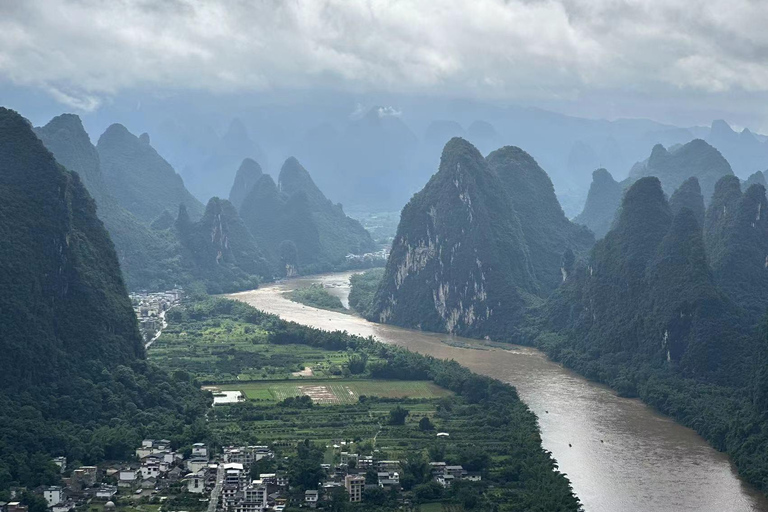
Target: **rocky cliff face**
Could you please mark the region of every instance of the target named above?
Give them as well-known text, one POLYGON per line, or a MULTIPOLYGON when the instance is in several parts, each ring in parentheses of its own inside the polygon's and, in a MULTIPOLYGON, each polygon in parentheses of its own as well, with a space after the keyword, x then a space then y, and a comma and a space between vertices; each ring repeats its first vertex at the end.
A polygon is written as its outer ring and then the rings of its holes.
POLYGON ((522 309, 530 297, 540 292, 520 221, 500 179, 474 147, 463 139, 454 138, 445 146, 438 171, 423 189, 404 208, 384 277, 374 300, 372 315, 377 321, 458 334, 488 334, 503 339, 514 339, 522 309))

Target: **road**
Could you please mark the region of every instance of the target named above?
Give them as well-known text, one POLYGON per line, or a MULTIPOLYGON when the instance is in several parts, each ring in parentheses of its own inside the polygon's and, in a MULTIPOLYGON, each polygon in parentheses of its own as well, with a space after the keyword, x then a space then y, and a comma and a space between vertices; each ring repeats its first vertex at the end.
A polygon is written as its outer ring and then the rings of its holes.
POLYGON ((216 512, 219 496, 221 492, 225 473, 224 466, 221 462, 218 467, 216 478, 215 486, 211 493, 207 512, 216 512))

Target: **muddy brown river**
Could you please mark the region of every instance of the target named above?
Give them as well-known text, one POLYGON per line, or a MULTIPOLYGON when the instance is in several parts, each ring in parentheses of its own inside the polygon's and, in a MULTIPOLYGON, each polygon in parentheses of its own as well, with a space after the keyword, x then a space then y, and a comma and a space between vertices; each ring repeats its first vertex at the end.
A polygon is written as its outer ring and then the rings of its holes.
POLYGON ((230 296, 288 320, 327 330, 344 330, 353 334, 368 336, 421 353, 455 360, 475 371, 515 385, 522 398, 539 418, 544 447, 553 454, 561 470, 567 475, 586 510, 591 512, 752 511, 768 512, 768 500, 740 479, 727 456, 713 449, 693 431, 679 425, 636 400, 621 398, 607 388, 587 380, 549 360, 540 352, 532 348, 512 346, 508 349, 490 348, 479 345, 475 341, 372 323, 353 315, 320 310, 290 301, 281 295, 286 291, 320 282, 347 306, 350 271, 290 280, 230 296))

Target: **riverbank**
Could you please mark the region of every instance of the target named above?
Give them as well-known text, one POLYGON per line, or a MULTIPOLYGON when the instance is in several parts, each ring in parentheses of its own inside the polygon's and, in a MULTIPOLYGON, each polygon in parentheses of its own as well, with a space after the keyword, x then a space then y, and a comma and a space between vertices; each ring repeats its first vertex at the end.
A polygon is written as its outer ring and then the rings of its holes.
MULTIPOLYGON (((472 350, 443 343, 445 336, 372 323, 356 316, 320 310, 289 301, 280 294, 293 288, 320 283, 340 293, 349 290, 348 279, 352 271, 296 279, 229 296, 288 320, 327 330, 342 330, 406 347, 414 351, 446 359, 455 359, 476 372, 502 380, 516 386, 521 397, 538 416, 545 448, 553 453, 561 470, 567 474, 586 510, 611 512, 618 511, 768 511, 768 503, 762 495, 739 479, 727 456, 714 450, 696 433, 655 412, 637 400, 621 398, 606 387, 587 380, 551 361, 543 353, 528 347, 510 347, 509 351, 492 347, 488 350, 472 350)), ((472 344, 477 341, 455 338, 458 342, 472 344)))

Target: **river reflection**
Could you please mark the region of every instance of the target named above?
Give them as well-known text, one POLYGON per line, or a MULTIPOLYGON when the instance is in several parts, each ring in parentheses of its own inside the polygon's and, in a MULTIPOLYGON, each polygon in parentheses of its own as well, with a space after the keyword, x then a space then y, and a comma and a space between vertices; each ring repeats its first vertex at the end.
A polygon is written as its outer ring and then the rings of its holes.
POLYGON ((694 432, 653 411, 639 401, 621 398, 605 387, 588 381, 550 361, 535 349, 513 346, 508 349, 482 347, 478 349, 458 347, 451 344, 478 346, 475 341, 372 323, 354 315, 320 310, 293 302, 283 297, 282 292, 320 282, 347 305, 350 271, 290 280, 230 296, 288 320, 327 330, 342 330, 405 347, 420 353, 456 360, 476 372, 508 382, 516 387, 521 397, 539 417, 544 447, 552 453, 561 469, 568 477, 587 511, 603 512, 708 511, 768 511, 768 500, 739 479, 727 456, 714 450, 694 432))

